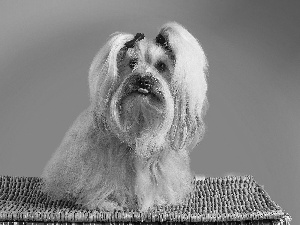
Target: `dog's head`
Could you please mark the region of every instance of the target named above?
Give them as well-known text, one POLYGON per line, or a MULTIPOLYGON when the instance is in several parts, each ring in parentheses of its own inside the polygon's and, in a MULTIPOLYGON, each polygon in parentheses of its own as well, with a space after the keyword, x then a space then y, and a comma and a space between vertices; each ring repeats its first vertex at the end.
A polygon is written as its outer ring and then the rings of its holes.
POLYGON ((148 157, 166 147, 178 151, 193 148, 202 138, 205 128, 203 117, 208 106, 206 95, 207 88, 206 75, 207 62, 203 51, 197 40, 182 26, 174 22, 164 25, 155 39, 151 40, 146 39, 143 34, 139 33, 134 36, 130 34, 116 33, 111 38, 95 57, 90 69, 89 75, 90 97, 95 114, 105 130, 113 133, 121 140, 136 150, 136 154, 143 157, 148 157))

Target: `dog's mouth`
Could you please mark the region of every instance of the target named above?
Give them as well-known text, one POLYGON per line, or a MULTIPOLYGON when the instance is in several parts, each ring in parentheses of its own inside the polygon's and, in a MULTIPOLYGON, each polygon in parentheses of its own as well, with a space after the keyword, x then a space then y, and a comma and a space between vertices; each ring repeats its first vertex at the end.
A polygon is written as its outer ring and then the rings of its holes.
POLYGON ((148 98, 156 103, 164 103, 164 96, 162 92, 160 90, 161 88, 159 83, 155 78, 151 77, 135 77, 131 79, 125 84, 124 89, 123 98, 126 98, 131 96, 135 97, 139 97, 148 98))
POLYGON ((143 88, 139 88, 137 89, 132 91, 128 93, 125 97, 127 97, 132 96, 145 98, 154 101, 156 103, 163 103, 164 99, 163 95, 158 91, 151 91, 143 88))

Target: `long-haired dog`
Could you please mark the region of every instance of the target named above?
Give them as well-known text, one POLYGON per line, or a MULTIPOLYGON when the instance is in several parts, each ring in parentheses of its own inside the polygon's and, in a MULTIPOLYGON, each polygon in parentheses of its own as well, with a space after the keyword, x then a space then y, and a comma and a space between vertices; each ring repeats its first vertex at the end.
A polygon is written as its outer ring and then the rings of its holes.
POLYGON ((61 144, 46 166, 42 176, 45 182, 42 189, 55 199, 73 198, 88 209, 98 209, 103 210, 124 209, 147 210, 152 207, 167 204, 181 204, 193 188, 193 175, 190 169, 189 156, 190 152, 202 138, 205 128, 203 117, 208 107, 206 94, 207 90, 206 74, 207 68, 207 63, 205 55, 198 41, 183 27, 174 22, 164 24, 155 40, 147 40, 142 33, 138 33, 134 36, 126 33, 115 33, 94 58, 89 71, 90 105, 77 119, 66 134, 61 144))

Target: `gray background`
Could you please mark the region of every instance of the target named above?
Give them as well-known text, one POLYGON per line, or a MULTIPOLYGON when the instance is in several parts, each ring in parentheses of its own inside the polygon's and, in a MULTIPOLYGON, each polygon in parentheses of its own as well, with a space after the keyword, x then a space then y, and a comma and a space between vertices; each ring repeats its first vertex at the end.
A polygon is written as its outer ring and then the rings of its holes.
POLYGON ((142 32, 149 38, 154 38, 163 22, 174 20, 182 24, 195 36, 200 40, 210 63, 210 75, 208 81, 208 99, 211 105, 205 118, 207 131, 203 140, 191 155, 191 167, 197 173, 212 176, 222 176, 229 172, 253 175, 256 181, 263 185, 273 200, 293 216, 293 224, 300 224, 299 209, 300 131, 300 56, 299 1, 244 1, 238 0, 212 1, 73 1, 0 1, 0 174, 19 176, 40 176, 44 166, 60 143, 65 133, 79 114, 89 105, 89 93, 87 80, 90 63, 100 47, 106 42, 110 34, 116 31, 122 31, 131 33, 142 32))

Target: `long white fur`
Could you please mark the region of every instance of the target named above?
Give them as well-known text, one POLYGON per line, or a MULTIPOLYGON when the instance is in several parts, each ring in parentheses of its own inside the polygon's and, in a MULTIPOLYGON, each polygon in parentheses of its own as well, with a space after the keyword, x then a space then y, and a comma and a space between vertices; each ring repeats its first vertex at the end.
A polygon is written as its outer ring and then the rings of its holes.
POLYGON ((90 106, 76 120, 66 134, 61 144, 46 166, 42 175, 45 181, 43 190, 56 199, 68 198, 75 198, 77 202, 82 204, 89 209, 111 210, 116 209, 135 209, 146 210, 156 205, 181 203, 193 188, 192 183, 193 175, 190 169, 189 158, 189 153, 202 139, 205 129, 203 117, 208 107, 206 94, 207 90, 206 74, 207 62, 203 51, 198 41, 184 28, 175 22, 164 24, 159 33, 166 37, 175 57, 175 62, 169 71, 168 77, 159 73, 142 55, 146 54, 154 60, 158 58, 169 58, 161 46, 157 46, 154 42, 145 38, 136 44, 135 51, 141 61, 141 66, 137 68, 138 72, 152 74, 159 83, 158 87, 164 98, 164 104, 155 105, 149 101, 133 97, 123 100, 124 87, 131 75, 120 69, 120 54, 126 42, 133 40, 133 34, 115 33, 95 57, 89 70, 90 106), (136 118, 139 113, 143 115, 144 120, 140 136, 136 133, 135 127, 139 125, 136 118))

